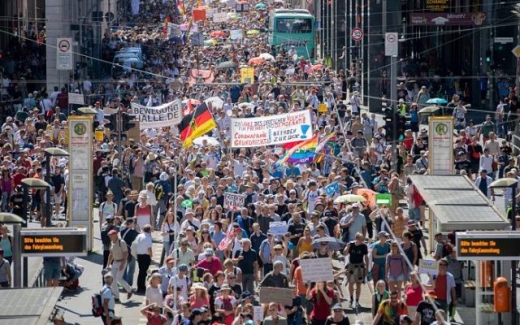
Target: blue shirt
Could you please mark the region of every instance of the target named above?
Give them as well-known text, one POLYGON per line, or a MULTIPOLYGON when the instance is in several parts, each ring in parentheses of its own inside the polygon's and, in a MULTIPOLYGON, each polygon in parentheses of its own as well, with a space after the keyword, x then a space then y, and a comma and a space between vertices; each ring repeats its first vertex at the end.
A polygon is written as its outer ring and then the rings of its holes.
MULTIPOLYGON (((377 192, 382 193, 386 193, 390 192, 388 190, 387 183, 383 184, 380 185, 377 191, 377 192)), ((379 176, 374 179, 372 184, 375 186, 377 184, 381 182, 381 177, 379 176)))

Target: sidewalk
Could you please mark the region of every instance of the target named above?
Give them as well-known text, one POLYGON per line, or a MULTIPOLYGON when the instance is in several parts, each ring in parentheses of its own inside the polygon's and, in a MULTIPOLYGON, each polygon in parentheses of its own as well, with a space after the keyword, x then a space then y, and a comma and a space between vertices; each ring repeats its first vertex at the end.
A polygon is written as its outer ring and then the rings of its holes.
MULTIPOLYGON (((87 256, 76 258, 76 262, 85 268, 84 272, 79 280, 80 286, 76 292, 70 292, 64 291, 62 298, 56 306, 64 312, 64 316, 67 324, 102 324, 101 318, 95 318, 91 312, 91 296, 102 288, 102 266, 103 258, 99 227, 96 221, 94 224, 94 240, 92 253, 87 256)), ((121 303, 116 303, 115 310, 115 315, 123 318, 124 324, 141 324, 145 325, 147 322, 141 315, 139 311, 144 301, 144 296, 135 294, 130 300, 126 300, 126 295, 121 293, 121 303)), ((162 241, 158 242, 154 238, 159 238, 159 233, 155 231, 153 235, 154 239, 153 251, 155 261, 159 260, 162 247, 162 241)), ((137 264, 134 281, 134 290, 135 286, 138 270, 137 264)), ((157 264, 152 263, 151 268, 156 268, 157 264)))

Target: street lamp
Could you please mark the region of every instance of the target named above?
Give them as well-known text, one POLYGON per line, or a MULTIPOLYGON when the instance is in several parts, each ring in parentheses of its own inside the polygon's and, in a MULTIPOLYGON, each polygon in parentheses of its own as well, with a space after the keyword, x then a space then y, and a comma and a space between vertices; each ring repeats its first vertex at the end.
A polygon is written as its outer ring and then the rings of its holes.
POLYGON ((26 224, 26 220, 17 215, 10 213, 0 213, 0 222, 4 224, 13 224, 14 241, 13 250, 13 263, 14 261, 13 269, 13 278, 14 276, 13 287, 16 288, 20 288, 22 285, 22 271, 21 246, 21 234, 20 236, 21 228, 21 224, 26 224))
MULTIPOLYGON (((489 185, 490 189, 507 188, 511 188, 512 193, 511 194, 512 198, 511 207, 511 212, 512 218, 511 222, 512 228, 511 228, 514 232, 516 229, 516 224, 515 220, 516 214, 516 197, 517 193, 518 181, 516 178, 506 178, 508 177, 496 180, 489 185)), ((516 260, 511 260, 511 276, 512 280, 511 297, 511 304, 512 308, 511 323, 513 325, 517 325, 518 314, 517 311, 517 269, 517 264, 516 260)))
MULTIPOLYGON (((48 193, 47 198, 48 205, 50 205, 50 194, 51 188, 50 184, 41 179, 37 178, 26 178, 21 181, 23 192, 22 217, 23 220, 25 220, 25 227, 27 227, 27 216, 28 212, 27 209, 29 201, 29 189, 43 190, 47 190, 48 193)), ((27 287, 28 283, 28 264, 27 257, 23 257, 23 282, 27 287)))
MULTIPOLYGON (((69 153, 66 151, 60 148, 48 148, 44 150, 45 154, 46 162, 46 170, 45 181, 50 184, 51 182, 51 175, 50 163, 51 157, 55 156, 62 157, 68 157, 69 153)), ((47 207, 46 209, 46 213, 48 217, 46 219, 46 227, 52 227, 51 214, 52 209, 50 203, 50 192, 47 197, 48 201, 47 207)))
POLYGON ((17 215, 12 213, 0 213, 0 223, 5 224, 13 224, 14 241, 13 250, 13 260, 14 264, 13 268, 14 272, 13 277, 14 275, 13 288, 21 288, 21 277, 22 273, 21 260, 21 235, 20 237, 21 224, 27 223, 24 219, 17 215))

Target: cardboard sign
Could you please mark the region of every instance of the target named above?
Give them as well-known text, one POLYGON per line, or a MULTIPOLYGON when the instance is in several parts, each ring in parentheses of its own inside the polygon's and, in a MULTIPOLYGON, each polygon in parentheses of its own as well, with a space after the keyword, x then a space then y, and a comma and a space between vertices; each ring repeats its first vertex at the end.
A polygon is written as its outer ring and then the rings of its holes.
POLYGON ((241 77, 241 83, 254 84, 254 77, 255 69, 252 67, 245 67, 240 69, 241 77))
POLYGON ((239 40, 243 39, 243 30, 241 29, 238 29, 234 30, 230 30, 230 39, 233 40, 239 40))
POLYGON ((318 112, 322 113, 326 113, 328 112, 328 108, 326 104, 322 103, 323 104, 319 104, 318 107, 318 112))
POLYGON ((241 194, 231 193, 225 193, 224 196, 224 208, 227 210, 235 210, 244 206, 245 197, 241 194))
POLYGON ((310 281, 310 282, 327 281, 334 281, 332 262, 328 259, 316 258, 318 259, 304 259, 300 260, 300 264, 304 283, 310 281))
POLYGON ((253 319, 255 322, 259 322, 263 321, 264 317, 263 308, 263 306, 253 306, 253 319))
POLYGON ((281 236, 287 234, 288 230, 288 226, 286 222, 280 221, 276 221, 278 222, 270 222, 269 227, 269 232, 274 235, 277 236, 281 236))
POLYGON ((83 94, 75 93, 70 93, 69 91, 68 96, 68 101, 69 105, 75 104, 80 105, 85 105, 84 99, 84 95, 83 94))
POLYGON ((293 299, 293 288, 286 288, 264 287, 260 287, 260 303, 268 303, 273 302, 284 305, 292 305, 293 299))
POLYGON ((420 261, 419 268, 419 274, 426 274, 430 275, 435 276, 438 274, 439 263, 438 261, 421 259, 420 261))
POLYGON ((227 12, 214 12, 212 18, 214 23, 217 23, 226 22, 228 17, 227 12))

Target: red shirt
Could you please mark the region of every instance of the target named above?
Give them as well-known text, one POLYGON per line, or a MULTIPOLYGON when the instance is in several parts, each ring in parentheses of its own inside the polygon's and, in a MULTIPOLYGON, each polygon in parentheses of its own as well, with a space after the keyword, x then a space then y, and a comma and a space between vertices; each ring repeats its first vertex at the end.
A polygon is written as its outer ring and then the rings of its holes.
POLYGON ((20 185, 22 180, 27 177, 26 176, 26 175, 20 173, 16 173, 12 176, 13 180, 14 186, 20 185))
POLYGON ((442 275, 438 274, 435 283, 435 294, 438 300, 447 300, 447 277, 446 275, 442 275))
POLYGON ((219 259, 214 257, 213 257, 211 261, 212 262, 209 262, 205 259, 200 261, 196 266, 207 270, 214 276, 218 271, 222 271, 222 265, 219 259))
MULTIPOLYGON (((331 306, 327 302, 324 297, 321 296, 321 293, 316 294, 316 288, 313 288, 310 292, 313 308, 309 317, 313 320, 326 320, 329 315, 330 317, 331 311, 331 306)), ((334 300, 334 294, 333 290, 329 288, 325 288, 326 292, 330 299, 334 300)))
POLYGON ((148 324, 153 325, 162 325, 167 323, 167 319, 166 316, 162 315, 155 315, 155 313, 151 311, 146 311, 146 315, 148 322, 148 324))
POLYGON ((405 290, 406 292, 406 305, 409 306, 418 306, 419 303, 423 300, 422 293, 422 288, 419 284, 415 289, 412 285, 407 285, 405 290))

